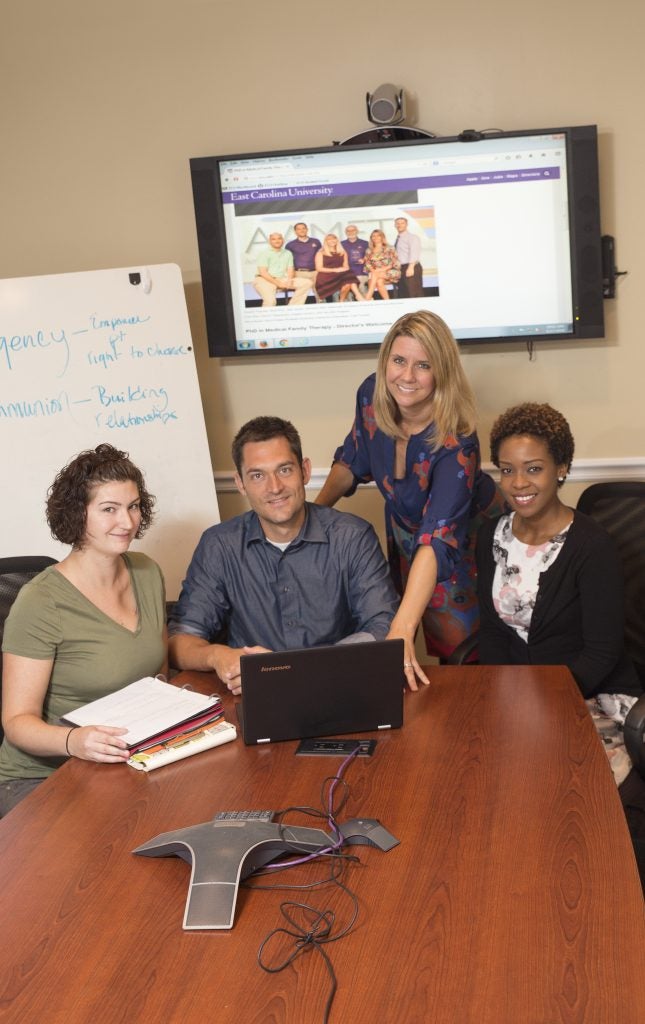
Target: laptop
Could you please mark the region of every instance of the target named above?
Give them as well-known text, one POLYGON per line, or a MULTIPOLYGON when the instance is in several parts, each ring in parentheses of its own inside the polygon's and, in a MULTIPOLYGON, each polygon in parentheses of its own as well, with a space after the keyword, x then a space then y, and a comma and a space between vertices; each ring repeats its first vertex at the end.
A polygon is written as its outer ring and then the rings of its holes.
POLYGON ((403 720, 403 693, 405 682, 403 667, 403 641, 399 639, 320 647, 242 656, 240 660, 241 670, 242 698, 238 713, 245 744, 253 744, 401 727, 403 720))

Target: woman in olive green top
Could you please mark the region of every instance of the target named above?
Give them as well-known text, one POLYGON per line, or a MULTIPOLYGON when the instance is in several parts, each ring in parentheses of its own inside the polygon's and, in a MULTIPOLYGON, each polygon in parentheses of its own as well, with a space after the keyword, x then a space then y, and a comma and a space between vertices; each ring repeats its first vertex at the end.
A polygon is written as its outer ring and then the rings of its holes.
POLYGON ((142 553, 127 553, 132 540, 141 536, 151 522, 154 497, 146 491, 143 476, 124 453, 106 444, 82 453, 60 472, 49 491, 46 513, 51 532, 58 541, 73 545, 69 555, 22 587, 6 621, 3 643, 2 721, 6 736, 0 750, 0 814, 4 814, 69 756, 106 763, 123 762, 129 757, 121 728, 98 726, 71 728, 58 721, 66 713, 142 677, 165 671, 167 662, 164 586, 160 568, 142 553))

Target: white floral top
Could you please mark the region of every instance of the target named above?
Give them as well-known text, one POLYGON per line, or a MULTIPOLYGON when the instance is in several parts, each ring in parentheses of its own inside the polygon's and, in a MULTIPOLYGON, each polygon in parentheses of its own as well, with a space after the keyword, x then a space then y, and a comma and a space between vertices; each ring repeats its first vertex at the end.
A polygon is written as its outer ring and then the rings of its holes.
POLYGON ((493 555, 496 565, 492 594, 494 606, 500 618, 517 632, 526 643, 538 591, 540 574, 553 564, 563 546, 570 524, 559 533, 540 545, 529 545, 518 540, 513 533, 512 526, 515 512, 501 516, 495 531, 493 543, 493 555))

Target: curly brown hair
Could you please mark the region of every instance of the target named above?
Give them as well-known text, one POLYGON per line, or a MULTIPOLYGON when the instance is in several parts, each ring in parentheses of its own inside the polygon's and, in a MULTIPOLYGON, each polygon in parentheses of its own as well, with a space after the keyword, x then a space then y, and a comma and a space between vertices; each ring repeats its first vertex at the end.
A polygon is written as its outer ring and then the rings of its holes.
POLYGON ((152 523, 155 497, 146 490, 143 474, 130 460, 128 454, 104 442, 92 450, 83 451, 73 459, 59 472, 49 490, 46 505, 46 517, 52 536, 62 543, 80 548, 85 534, 88 505, 92 497, 93 488, 100 483, 132 481, 138 489, 141 515, 141 521, 135 537, 140 538, 152 523))
POLYGON ((490 436, 491 458, 494 464, 499 468, 499 449, 502 442, 512 436, 531 436, 543 441, 557 466, 565 465, 568 473, 570 469, 574 452, 574 441, 570 427, 564 416, 548 404, 525 403, 509 409, 498 417, 493 424, 490 436))

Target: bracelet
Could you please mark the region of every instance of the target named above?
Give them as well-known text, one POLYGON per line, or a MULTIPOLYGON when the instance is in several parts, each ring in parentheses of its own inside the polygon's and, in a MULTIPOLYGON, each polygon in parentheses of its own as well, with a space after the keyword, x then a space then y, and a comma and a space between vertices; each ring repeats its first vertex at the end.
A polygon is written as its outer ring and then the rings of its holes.
POLYGON ((74 730, 74 727, 71 727, 68 732, 66 737, 65 744, 65 748, 67 756, 73 756, 69 748, 69 739, 71 734, 74 730))

